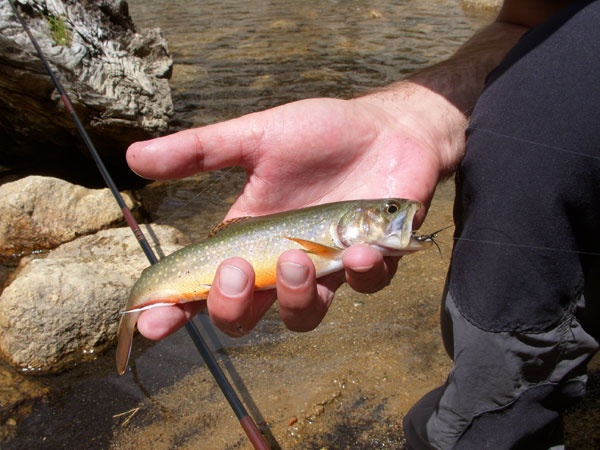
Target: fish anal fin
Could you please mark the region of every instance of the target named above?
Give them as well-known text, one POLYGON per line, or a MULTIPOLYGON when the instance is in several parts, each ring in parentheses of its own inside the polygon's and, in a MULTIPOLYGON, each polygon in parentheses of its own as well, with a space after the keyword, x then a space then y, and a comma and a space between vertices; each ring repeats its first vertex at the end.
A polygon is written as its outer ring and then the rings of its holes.
POLYGON ((122 375, 125 373, 130 355, 134 333, 137 321, 142 311, 154 307, 172 305, 206 299, 210 290, 211 285, 200 285, 191 292, 182 293, 158 296, 149 300, 134 304, 128 308, 123 313, 120 320, 118 332, 118 343, 116 353, 116 364, 118 373, 122 375))
POLYGON ((231 219, 225 220, 213 227, 209 233, 208 236, 210 238, 214 236, 221 231, 231 225, 235 223, 243 222, 252 218, 252 216, 242 216, 240 217, 233 218, 231 219))
POLYGON ((295 242, 303 246, 306 251, 313 254, 329 259, 334 259, 338 258, 343 251, 343 249, 338 248, 325 245, 302 239, 285 236, 285 238, 295 242))
POLYGON ((155 307, 173 305, 185 303, 193 301, 203 300, 207 298, 210 291, 210 285, 202 285, 191 292, 187 292, 168 295, 169 296, 162 295, 154 297, 151 297, 147 300, 133 305, 124 311, 124 313, 128 313, 141 311, 155 307))

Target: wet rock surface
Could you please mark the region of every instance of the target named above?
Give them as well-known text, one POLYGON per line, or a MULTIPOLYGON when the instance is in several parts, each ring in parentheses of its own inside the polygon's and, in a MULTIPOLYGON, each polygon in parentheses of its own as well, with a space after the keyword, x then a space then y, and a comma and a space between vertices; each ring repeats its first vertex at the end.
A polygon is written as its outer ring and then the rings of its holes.
MULTIPOLYGON (((108 188, 102 189, 88 189, 53 177, 30 176, 17 181, 4 183, 0 187, 0 256, 6 259, 11 256, 30 252, 50 249, 74 239, 79 236, 90 234, 123 223, 122 213, 108 188)), ((122 195, 128 207, 134 211, 140 205, 130 193, 124 191, 122 195)))
MULTIPOLYGON (((36 373, 57 372, 93 357, 115 341, 119 319, 130 290, 140 273, 148 264, 129 227, 101 231, 94 235, 83 237, 63 245, 47 254, 44 258, 29 257, 21 261, 16 277, 0 296, 0 354, 13 365, 23 371, 36 373)), ((144 231, 151 241, 160 242, 156 253, 163 255, 173 252, 183 244, 181 234, 171 226, 144 226, 144 231)))
MULTIPOLYGON (((84 1, 18 0, 17 6, 50 63, 55 74, 68 94, 85 128, 108 165, 124 167, 124 151, 131 142, 158 135, 166 130, 173 109, 168 81, 173 64, 164 38, 158 29, 136 30, 128 11, 127 2, 120 0, 84 1)), ((81 166, 94 167, 91 159, 83 157, 87 150, 38 56, 7 1, 2 1, 0 6, 0 137, 3 142, 0 152, 0 165, 15 167, 28 167, 43 161, 45 165, 76 158, 81 166)))

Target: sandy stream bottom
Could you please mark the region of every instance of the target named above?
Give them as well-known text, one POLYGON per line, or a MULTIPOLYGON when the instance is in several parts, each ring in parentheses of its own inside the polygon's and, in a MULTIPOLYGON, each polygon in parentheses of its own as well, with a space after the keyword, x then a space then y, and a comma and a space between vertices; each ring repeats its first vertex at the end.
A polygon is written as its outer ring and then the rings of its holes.
MULTIPOLYGON (((294 449, 404 449, 401 418, 422 395, 443 382, 452 364, 444 351, 439 330, 439 305, 451 250, 452 230, 439 235, 442 256, 435 249, 405 257, 391 285, 379 293, 364 296, 345 287, 340 290, 324 322, 314 331, 301 334, 289 332, 281 325, 275 305, 253 333, 241 339, 231 339, 214 330, 205 334, 219 361, 273 448, 294 449)), ((24 377, 0 366, 8 381, 0 391, 3 408, 19 389, 25 399, 11 411, 3 410, 0 423, 0 441, 2 449, 41 448, 65 448, 85 441, 85 448, 222 449, 248 449, 252 447, 185 332, 181 331, 156 344, 137 335, 132 356, 132 370, 122 377, 115 375, 112 351, 63 375, 42 377, 24 377)), ((230 203, 237 188, 230 178, 243 175, 228 174, 229 181, 220 186, 222 176, 204 175, 194 182, 194 193, 199 182, 220 190, 212 204, 201 205, 205 213, 201 223, 195 223, 194 203, 198 197, 189 193, 187 179, 179 185, 155 183, 141 193, 152 215, 164 218, 200 236, 223 214, 223 207, 230 203), (183 204, 188 218, 177 214, 183 204)), ((600 442, 600 357, 591 363, 590 395, 567 415, 566 425, 567 441, 571 449, 597 449, 600 442)), ((439 188, 423 228, 425 233, 452 224, 453 184, 448 182, 439 188)), ((200 315, 200 323, 208 324, 207 316, 200 315)))

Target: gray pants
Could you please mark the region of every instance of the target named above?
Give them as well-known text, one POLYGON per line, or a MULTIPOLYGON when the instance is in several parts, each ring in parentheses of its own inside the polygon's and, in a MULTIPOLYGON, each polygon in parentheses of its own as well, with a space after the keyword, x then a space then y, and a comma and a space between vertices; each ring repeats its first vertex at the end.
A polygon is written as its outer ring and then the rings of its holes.
POLYGON ((455 364, 445 384, 422 398, 408 413, 404 421, 408 449, 546 449, 562 444, 561 416, 564 409, 585 394, 586 365, 598 348, 600 332, 600 75, 600 1, 587 2, 570 7, 545 23, 529 31, 491 74, 473 114, 467 137, 467 153, 458 170, 455 209, 456 238, 442 309, 442 331, 446 347, 455 364))
POLYGON ((443 330, 454 337, 446 340, 456 365, 443 386, 431 392, 417 403, 405 418, 404 426, 410 449, 491 449, 495 450, 517 448, 531 449, 542 448, 547 449, 562 444, 561 411, 585 395, 586 376, 585 371, 587 360, 598 350, 598 342, 584 330, 577 317, 585 303, 583 299, 563 316, 555 328, 541 333, 486 332, 470 323, 458 310, 451 295, 446 295, 443 313, 443 330))

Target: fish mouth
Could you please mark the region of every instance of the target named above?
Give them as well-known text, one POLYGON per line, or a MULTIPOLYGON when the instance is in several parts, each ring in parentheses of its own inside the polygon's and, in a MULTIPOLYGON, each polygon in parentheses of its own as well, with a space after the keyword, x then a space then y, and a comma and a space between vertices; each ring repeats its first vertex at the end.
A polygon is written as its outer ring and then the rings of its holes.
POLYGON ((416 201, 410 205, 392 221, 388 227, 388 231, 384 237, 376 241, 375 245, 381 249, 386 255, 402 255, 424 249, 430 247, 434 241, 420 236, 416 236, 414 231, 412 231, 412 225, 415 214, 419 210, 421 205, 416 201))
POLYGON ((378 241, 376 245, 379 249, 383 251, 386 255, 399 256, 425 249, 431 247, 435 242, 428 236, 418 236, 411 232, 408 236, 404 236, 397 234, 390 235, 385 238, 378 241))

